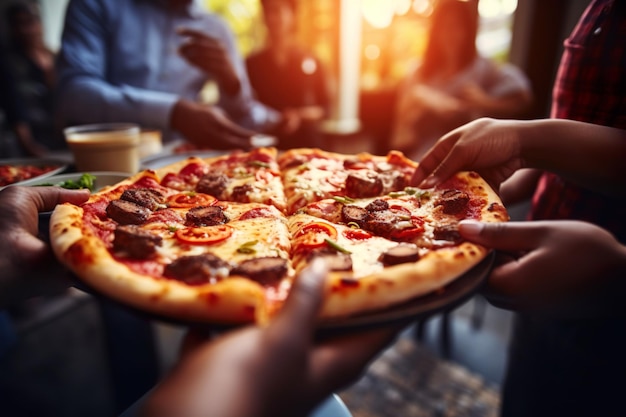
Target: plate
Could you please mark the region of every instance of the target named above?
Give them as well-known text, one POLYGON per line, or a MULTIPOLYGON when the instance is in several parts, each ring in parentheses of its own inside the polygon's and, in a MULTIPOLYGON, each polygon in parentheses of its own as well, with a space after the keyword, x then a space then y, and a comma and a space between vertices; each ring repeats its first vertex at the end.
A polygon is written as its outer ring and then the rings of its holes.
MULTIPOLYGON (((56 185, 70 180, 75 181, 79 180, 84 173, 80 172, 81 173, 72 173, 48 176, 49 177, 39 177, 22 182, 20 185, 36 186, 47 185, 56 185)), ((114 185, 123 180, 128 178, 129 174, 120 172, 106 172, 90 172, 88 173, 96 177, 94 181, 94 191, 97 191, 106 186, 114 185)))
POLYGON ((23 185, 33 180, 52 176, 60 173, 66 170, 69 165, 65 162, 57 159, 49 158, 18 158, 14 159, 6 159, 0 160, 0 166, 8 165, 9 166, 25 166, 30 165, 38 167, 52 166, 56 166, 56 168, 37 176, 0 187, 1 190, 7 186, 18 185, 23 185))
POLYGON ((155 155, 141 160, 141 169, 157 169, 180 161, 191 157, 206 158, 210 158, 224 155, 227 152, 221 151, 191 151, 179 153, 162 155, 164 154, 155 155))
MULTIPOLYGON (((54 185, 65 181, 72 180, 77 181, 84 173, 74 173, 46 176, 48 177, 38 177, 21 183, 21 185, 29 186, 54 185)), ((106 186, 114 185, 129 177, 127 173, 113 172, 90 172, 90 174, 95 176, 94 185, 94 191, 97 191, 106 186)), ((47 242, 49 241, 49 224, 52 211, 40 212, 38 218, 38 234, 40 238, 47 242)))
POLYGON ((493 265, 496 253, 492 250, 482 261, 439 291, 415 298, 409 301, 386 309, 344 318, 325 320, 318 327, 323 332, 343 331, 350 329, 360 329, 396 323, 407 322, 425 318, 441 312, 453 310, 473 296, 481 287, 489 274, 493 265))

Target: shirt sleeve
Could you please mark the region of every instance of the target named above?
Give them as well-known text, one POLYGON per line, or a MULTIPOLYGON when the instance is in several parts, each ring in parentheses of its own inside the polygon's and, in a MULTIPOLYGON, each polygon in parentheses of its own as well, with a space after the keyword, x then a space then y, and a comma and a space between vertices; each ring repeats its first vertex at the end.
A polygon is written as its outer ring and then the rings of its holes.
POLYGON ((253 92, 247 73, 245 64, 237 49, 234 37, 229 29, 224 22, 215 16, 211 16, 215 19, 213 24, 217 26, 220 40, 227 52, 240 81, 240 90, 238 94, 234 95, 230 95, 220 92, 219 106, 223 108, 229 115, 235 121, 240 125, 249 129, 259 130, 263 130, 276 124, 280 119, 280 114, 274 110, 262 104, 254 99, 253 92))
POLYGON ((100 0, 72 0, 68 6, 63 34, 61 51, 58 60, 59 81, 58 96, 58 106, 59 116, 65 124, 74 123, 115 122, 131 122, 146 126, 163 129, 169 128, 170 112, 179 98, 176 94, 153 91, 126 85, 113 85, 106 80, 107 57, 107 21, 110 17, 110 13, 100 0))

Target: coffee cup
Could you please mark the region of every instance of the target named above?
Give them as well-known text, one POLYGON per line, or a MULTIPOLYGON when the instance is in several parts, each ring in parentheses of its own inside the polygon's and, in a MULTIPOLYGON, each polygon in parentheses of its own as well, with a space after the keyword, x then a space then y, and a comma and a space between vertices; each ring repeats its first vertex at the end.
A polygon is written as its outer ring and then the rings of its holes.
POLYGON ((66 141, 74 156, 74 160, 77 170, 82 172, 97 171, 107 171, 124 172, 132 174, 138 172, 139 166, 140 129, 138 125, 126 123, 102 123, 69 127, 64 130, 66 141))

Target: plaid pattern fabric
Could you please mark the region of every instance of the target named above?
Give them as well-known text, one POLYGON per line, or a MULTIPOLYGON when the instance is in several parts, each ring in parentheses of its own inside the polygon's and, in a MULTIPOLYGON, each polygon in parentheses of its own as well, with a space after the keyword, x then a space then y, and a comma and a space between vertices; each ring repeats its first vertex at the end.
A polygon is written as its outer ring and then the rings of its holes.
MULTIPOLYGON (((570 36, 564 43, 565 48, 559 68, 553 91, 553 104, 551 117, 575 120, 626 129, 626 9, 622 0, 594 0, 588 7, 570 36)), ((626 242, 626 209, 619 200, 609 198, 569 183, 557 175, 547 173, 542 176, 534 196, 531 216, 532 220, 553 219, 574 219, 592 222, 612 231, 621 242, 626 242)))

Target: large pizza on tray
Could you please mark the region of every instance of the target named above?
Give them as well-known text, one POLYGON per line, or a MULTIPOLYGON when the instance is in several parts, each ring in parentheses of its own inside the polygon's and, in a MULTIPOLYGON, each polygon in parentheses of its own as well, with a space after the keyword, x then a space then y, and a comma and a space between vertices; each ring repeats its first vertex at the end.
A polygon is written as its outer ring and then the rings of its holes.
POLYGON ((278 155, 274 148, 262 148, 247 152, 239 152, 208 158, 192 157, 155 170, 147 170, 92 195, 88 202, 80 205, 59 204, 51 217, 51 243, 58 258, 93 289, 130 305, 163 316, 186 321, 231 324, 265 320, 281 307, 299 270, 318 257, 325 259, 331 271, 326 283, 321 318, 347 317, 382 309, 439 290, 483 260, 488 249, 463 240, 456 229, 459 221, 465 219, 499 222, 509 219, 505 209, 492 189, 474 172, 463 172, 432 189, 419 189, 408 186, 417 164, 394 150, 384 157, 367 154, 346 155, 314 149, 294 149, 278 155))

